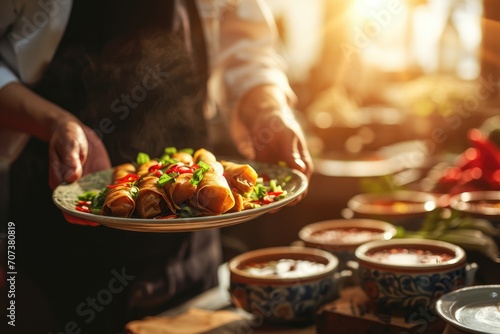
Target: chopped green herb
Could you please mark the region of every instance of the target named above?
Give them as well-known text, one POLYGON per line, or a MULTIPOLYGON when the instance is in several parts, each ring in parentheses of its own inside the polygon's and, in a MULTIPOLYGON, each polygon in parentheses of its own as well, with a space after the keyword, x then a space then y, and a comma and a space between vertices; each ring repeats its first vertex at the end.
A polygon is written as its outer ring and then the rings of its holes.
POLYGON ((179 152, 182 152, 187 153, 191 155, 195 154, 194 153, 194 149, 190 148, 183 148, 185 149, 180 149, 179 152))
POLYGON ((192 208, 189 206, 185 204, 182 204, 179 211, 176 213, 182 218, 187 218, 195 216, 195 214, 192 208))
POLYGON ((78 196, 78 200, 88 201, 92 201, 98 194, 98 192, 96 191, 88 191, 78 196))
POLYGON ((100 213, 106 197, 110 189, 108 187, 104 187, 98 194, 92 198, 90 208, 92 212, 98 212, 100 213))
POLYGON ((139 188, 137 186, 133 185, 132 185, 130 189, 130 193, 133 199, 135 200, 137 197, 139 193, 139 188))
POLYGON ((195 170, 192 177, 190 181, 193 185, 198 185, 201 180, 203 179, 204 173, 208 171, 211 167, 207 164, 202 161, 200 161, 196 164, 200 167, 199 168, 195 170))
POLYGON ((174 147, 166 147, 164 150, 164 154, 171 156, 172 155, 176 153, 177 153, 177 149, 174 147))
POLYGON ((267 193, 267 190, 263 183, 257 183, 252 190, 249 195, 250 198, 252 198, 252 200, 257 201, 263 198, 264 198, 267 193))
POLYGON ((277 184, 277 180, 275 179, 271 179, 270 181, 269 188, 270 186, 270 191, 275 192, 282 191, 282 187, 281 186, 277 184))
POLYGON ((275 200, 276 201, 286 198, 288 194, 287 191, 283 191, 283 193, 276 197, 275 200))
POLYGON ((179 162, 179 160, 172 158, 168 155, 163 155, 159 160, 159 162, 161 162, 163 166, 169 166, 175 164, 179 162))
POLYGON ((158 187, 162 187, 166 184, 170 182, 172 183, 175 181, 175 177, 179 174, 177 173, 173 173, 167 174, 165 173, 160 176, 158 181, 157 184, 158 187))
POLYGON ((139 153, 138 154, 136 160, 139 165, 146 163, 150 161, 150 156, 146 153, 141 152, 139 153))

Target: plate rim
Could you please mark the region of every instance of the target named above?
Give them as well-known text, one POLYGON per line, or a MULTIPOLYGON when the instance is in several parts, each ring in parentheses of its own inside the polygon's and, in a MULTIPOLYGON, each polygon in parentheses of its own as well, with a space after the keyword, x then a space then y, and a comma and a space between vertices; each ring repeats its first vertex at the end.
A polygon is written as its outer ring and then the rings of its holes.
POLYGON ((467 332, 479 334, 489 334, 489 332, 479 331, 481 330, 476 330, 459 322, 456 318, 452 316, 453 313, 451 309, 460 299, 457 298, 457 295, 463 294, 470 295, 477 295, 478 290, 486 290, 482 292, 494 290, 500 291, 500 284, 485 284, 483 285, 478 285, 470 286, 458 289, 445 294, 438 299, 435 304, 434 308, 437 314, 445 321, 450 325, 467 332), (448 306, 445 310, 445 303, 448 306))
POLYGON ((58 209, 71 216, 113 228, 132 231, 153 232, 185 232, 230 226, 245 222, 256 218, 271 211, 279 209, 293 201, 307 190, 309 182, 304 173, 292 168, 270 163, 247 160, 235 159, 230 160, 240 163, 246 163, 252 166, 261 175, 259 171, 265 168, 276 168, 280 171, 296 176, 300 182, 298 188, 294 189, 294 193, 276 202, 271 203, 261 207, 252 209, 215 215, 184 218, 165 219, 145 218, 124 218, 91 214, 68 209, 63 203, 63 200, 57 195, 67 188, 75 187, 78 183, 93 177, 101 173, 111 173, 114 167, 89 174, 72 183, 64 183, 55 188, 52 194, 52 200, 58 209))

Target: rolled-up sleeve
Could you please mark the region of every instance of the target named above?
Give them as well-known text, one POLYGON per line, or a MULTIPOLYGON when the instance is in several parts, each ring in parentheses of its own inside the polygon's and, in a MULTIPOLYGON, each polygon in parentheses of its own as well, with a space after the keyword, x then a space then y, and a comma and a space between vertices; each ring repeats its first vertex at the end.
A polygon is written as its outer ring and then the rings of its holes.
POLYGON ((211 50, 212 75, 210 85, 211 96, 223 111, 231 111, 243 95, 255 86, 266 84, 270 84, 280 87, 287 95, 292 103, 296 98, 290 86, 286 73, 286 64, 276 48, 278 40, 278 35, 273 16, 266 2, 262 0, 241 0, 220 10, 219 15, 219 32, 218 41, 208 41, 216 44, 217 51, 211 50))
POLYGON ((44 1, 26 0, 24 1, 0 1, 0 87, 15 80, 19 80, 25 84, 32 85, 41 79, 47 66, 51 61, 61 39, 68 21, 72 4, 72 0, 44 1))

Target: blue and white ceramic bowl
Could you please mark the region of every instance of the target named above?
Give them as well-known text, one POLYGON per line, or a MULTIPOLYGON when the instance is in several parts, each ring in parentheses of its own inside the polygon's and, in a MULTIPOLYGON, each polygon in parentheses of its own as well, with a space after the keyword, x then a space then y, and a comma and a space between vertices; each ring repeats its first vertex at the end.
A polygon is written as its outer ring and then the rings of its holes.
POLYGON ((387 309, 413 309, 421 307, 430 307, 443 295, 449 292, 472 284, 477 268, 476 264, 467 264, 465 251, 459 246, 442 241, 423 239, 407 239, 403 238, 380 241, 374 241, 363 244, 356 249, 355 254, 357 265, 357 275, 361 287, 369 298, 375 301, 380 308, 387 309))
POLYGON ((237 256, 228 262, 230 274, 230 282, 229 291, 234 305, 239 308, 266 322, 281 323, 295 323, 312 321, 319 306, 336 298, 339 292, 339 288, 343 279, 349 276, 349 272, 338 273, 338 258, 331 253, 318 249, 303 247, 286 246, 259 249, 247 252, 237 256))
POLYGON ((303 242, 306 247, 319 248, 332 253, 339 259, 339 265, 341 270, 345 268, 347 262, 355 260, 354 252, 358 246, 367 242, 375 240, 389 240, 395 237, 397 233, 396 227, 388 222, 371 219, 355 219, 334 219, 316 222, 304 226, 298 233, 299 239, 303 242))

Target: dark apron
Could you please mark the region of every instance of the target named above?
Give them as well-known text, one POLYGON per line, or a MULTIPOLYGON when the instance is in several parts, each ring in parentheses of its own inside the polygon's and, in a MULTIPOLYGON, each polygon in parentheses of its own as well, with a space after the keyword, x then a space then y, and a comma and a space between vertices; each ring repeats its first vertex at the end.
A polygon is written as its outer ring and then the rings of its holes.
MULTIPOLYGON (((206 62, 201 35, 200 25, 191 25, 193 53, 187 52, 185 35, 171 15, 174 1, 97 1, 81 0, 74 3, 68 27, 55 56, 44 77, 33 89, 41 95, 72 112, 97 132, 107 147, 113 165, 134 160, 138 152, 145 152, 156 158, 166 146, 199 148, 207 145, 207 131, 203 116, 206 94, 206 62)), ((18 268, 48 299, 61 327, 53 330, 63 330, 68 321, 75 321, 83 333, 110 333, 119 330, 126 321, 146 315, 151 315, 173 306, 215 285, 217 281, 217 266, 222 261, 218 230, 175 233, 146 233, 122 231, 105 227, 84 227, 67 223, 52 202, 47 180, 48 172, 48 144, 32 138, 21 156, 12 166, 10 183, 11 195, 9 218, 17 225, 18 268), (94 297, 96 305, 88 304, 94 297)), ((191 10, 194 3, 187 1, 191 10)))

